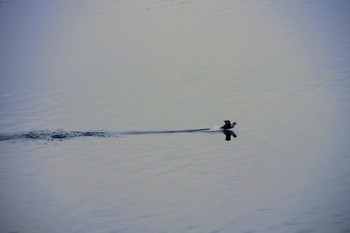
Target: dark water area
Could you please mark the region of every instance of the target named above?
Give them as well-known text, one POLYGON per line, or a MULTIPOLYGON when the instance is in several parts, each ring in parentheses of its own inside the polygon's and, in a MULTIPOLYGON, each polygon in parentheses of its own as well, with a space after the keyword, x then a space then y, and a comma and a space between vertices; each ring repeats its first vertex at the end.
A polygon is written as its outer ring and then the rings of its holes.
POLYGON ((173 232, 206 233, 269 233, 273 232, 296 233, 350 233, 350 27, 350 4, 346 1, 285 1, 133 0, 61 0, 1 0, 0 8, 0 232, 41 233, 81 232, 102 233, 154 233, 173 232), (238 125, 231 131, 219 130, 224 120, 236 121, 238 125))

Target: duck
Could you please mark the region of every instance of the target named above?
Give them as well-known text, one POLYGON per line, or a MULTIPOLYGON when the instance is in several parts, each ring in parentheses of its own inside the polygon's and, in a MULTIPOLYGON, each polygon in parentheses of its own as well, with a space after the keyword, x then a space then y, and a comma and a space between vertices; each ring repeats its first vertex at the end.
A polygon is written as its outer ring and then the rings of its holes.
POLYGON ((231 124, 230 120, 225 120, 224 122, 225 124, 220 128, 225 130, 234 128, 234 126, 238 123, 234 122, 231 124))

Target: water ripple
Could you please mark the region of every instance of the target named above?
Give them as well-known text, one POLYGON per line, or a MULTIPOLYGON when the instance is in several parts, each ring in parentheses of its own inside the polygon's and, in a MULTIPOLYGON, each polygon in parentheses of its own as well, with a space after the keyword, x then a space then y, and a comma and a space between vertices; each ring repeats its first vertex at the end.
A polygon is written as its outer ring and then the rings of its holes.
POLYGON ((173 130, 150 130, 140 131, 136 130, 128 131, 109 131, 105 130, 89 131, 76 131, 54 130, 38 130, 25 132, 13 133, 4 133, 0 134, 0 141, 15 140, 21 139, 44 140, 58 140, 74 138, 81 137, 101 137, 105 138, 114 137, 118 137, 124 135, 135 135, 158 134, 166 134, 189 133, 224 133, 227 137, 231 138, 231 136, 236 137, 236 135, 233 131, 229 130, 223 130, 212 128, 199 128, 195 129, 173 130))

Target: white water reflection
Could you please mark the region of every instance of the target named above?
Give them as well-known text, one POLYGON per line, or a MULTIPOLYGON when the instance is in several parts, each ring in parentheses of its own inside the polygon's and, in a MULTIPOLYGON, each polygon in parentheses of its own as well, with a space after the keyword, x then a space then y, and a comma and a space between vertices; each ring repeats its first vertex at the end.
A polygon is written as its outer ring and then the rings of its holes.
POLYGON ((22 135, 29 132, 50 132, 44 137, 52 138, 58 132, 112 132, 117 137, 75 137, 68 140, 1 140, 0 162, 0 232, 243 232, 347 232, 350 215, 349 196, 349 79, 349 4, 345 1, 265 1, 112 1, 49 1, 2 0, 0 7, 0 135, 22 135), (228 142, 222 133, 172 133, 127 135, 119 136, 120 132, 167 132, 216 127, 227 119, 238 121, 235 132, 239 136, 228 142))

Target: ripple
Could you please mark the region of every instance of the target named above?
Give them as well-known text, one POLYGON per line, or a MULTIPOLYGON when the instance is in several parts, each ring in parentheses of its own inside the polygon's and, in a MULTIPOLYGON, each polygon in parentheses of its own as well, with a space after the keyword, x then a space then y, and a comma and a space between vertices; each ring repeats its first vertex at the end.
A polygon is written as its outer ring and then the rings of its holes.
POLYGON ((101 137, 105 138, 114 137, 118 137, 124 135, 136 135, 159 134, 166 134, 189 133, 218 133, 220 132, 226 135, 228 134, 234 137, 236 137, 235 133, 230 130, 223 130, 208 128, 200 128, 196 129, 172 130, 157 130, 139 131, 135 130, 129 131, 109 131, 105 130, 89 131, 76 131, 54 130, 53 131, 47 130, 39 130, 23 132, 15 133, 4 133, 0 134, 0 141, 15 140, 23 139, 38 140, 58 140, 74 138, 81 137, 101 137))

